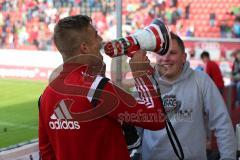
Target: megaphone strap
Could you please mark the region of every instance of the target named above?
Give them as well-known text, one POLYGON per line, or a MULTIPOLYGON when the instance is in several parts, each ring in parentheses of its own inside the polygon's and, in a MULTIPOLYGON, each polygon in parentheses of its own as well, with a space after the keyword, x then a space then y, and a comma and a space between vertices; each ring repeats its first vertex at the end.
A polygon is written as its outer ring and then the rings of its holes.
MULTIPOLYGON (((165 124, 167 132, 167 134, 169 138, 171 144, 176 155, 179 159, 179 160, 183 160, 184 158, 184 154, 181 144, 173 127, 171 123, 171 122, 167 116, 167 114, 164 107, 163 106, 163 110, 165 114, 166 118, 165 124), (177 144, 177 148, 176 146, 173 139, 174 138, 177 144), (177 151, 180 151, 180 155, 179 152, 177 151), (177 149, 178 146, 178 150, 177 149)), ((155 82, 155 83, 159 97, 161 102, 163 102, 161 96, 160 87, 159 89, 158 84, 153 74, 152 77, 155 82)))
POLYGON ((178 138, 174 129, 169 119, 167 117, 166 121, 166 125, 165 123, 166 127, 167 133, 172 146, 176 155, 179 159, 179 160, 183 160, 184 159, 184 155, 183 150, 178 138), (173 138, 175 139, 176 143, 177 143, 177 147, 176 148, 176 146, 174 142, 173 138), (178 150, 179 150, 181 155, 180 157, 178 150), (178 149, 177 151, 177 148, 178 146, 178 149))

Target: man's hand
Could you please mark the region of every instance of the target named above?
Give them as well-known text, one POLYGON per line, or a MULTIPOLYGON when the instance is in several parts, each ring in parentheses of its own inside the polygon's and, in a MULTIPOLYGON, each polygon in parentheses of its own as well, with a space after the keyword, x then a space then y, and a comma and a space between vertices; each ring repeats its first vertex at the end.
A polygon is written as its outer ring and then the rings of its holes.
POLYGON ((133 77, 138 77, 143 75, 147 73, 148 69, 152 66, 150 66, 150 61, 146 55, 146 51, 140 50, 139 50, 135 52, 132 58, 129 62, 130 67, 132 72, 133 77))

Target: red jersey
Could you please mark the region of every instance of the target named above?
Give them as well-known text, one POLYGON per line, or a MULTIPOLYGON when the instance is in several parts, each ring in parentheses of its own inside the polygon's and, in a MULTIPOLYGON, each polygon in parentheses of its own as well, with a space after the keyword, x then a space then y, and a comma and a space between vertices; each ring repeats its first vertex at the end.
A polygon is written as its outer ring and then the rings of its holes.
POLYGON ((219 66, 213 61, 208 61, 206 65, 206 70, 207 74, 211 77, 214 82, 219 89, 223 89, 224 87, 224 83, 223 79, 219 66))
POLYGON ((44 160, 120 160, 130 160, 127 147, 121 126, 122 122, 133 124, 137 126, 153 130, 158 130, 165 127, 165 123, 163 118, 164 117, 162 103, 152 84, 151 75, 146 75, 135 79, 136 86, 139 93, 140 99, 136 100, 129 94, 124 91, 117 86, 109 82, 107 78, 100 76, 93 76, 87 73, 87 67, 74 64, 65 64, 63 70, 57 78, 51 82, 42 95, 39 103, 39 141, 40 157, 44 160), (149 119, 154 113, 160 119, 149 119))

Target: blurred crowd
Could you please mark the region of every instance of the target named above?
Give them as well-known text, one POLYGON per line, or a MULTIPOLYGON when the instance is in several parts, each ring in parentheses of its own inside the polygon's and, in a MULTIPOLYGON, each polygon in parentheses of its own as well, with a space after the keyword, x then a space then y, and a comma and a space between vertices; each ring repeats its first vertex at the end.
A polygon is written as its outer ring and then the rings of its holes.
MULTIPOLYGON (((1 35, 0 44, 1 48, 5 48, 41 50, 54 50, 55 48, 52 41, 52 35, 55 23, 61 18, 71 15, 80 14, 87 14, 91 16, 96 27, 104 39, 105 41, 113 38, 116 31, 116 25, 115 2, 114 0, 39 0, 0 0, 0 37, 1 35)), ((190 0, 183 0, 181 3, 176 0, 123 0, 123 35, 129 34, 133 33, 151 23, 154 18, 160 18, 166 22, 170 27, 170 28, 181 36, 190 37, 199 37, 196 33, 196 25, 189 20, 191 17, 191 4, 190 0)), ((230 25, 226 20, 216 25, 216 16, 214 13, 209 16, 209 26, 214 26, 219 28, 219 37, 229 37, 240 38, 240 8, 235 6, 227 13, 234 21, 230 25)))

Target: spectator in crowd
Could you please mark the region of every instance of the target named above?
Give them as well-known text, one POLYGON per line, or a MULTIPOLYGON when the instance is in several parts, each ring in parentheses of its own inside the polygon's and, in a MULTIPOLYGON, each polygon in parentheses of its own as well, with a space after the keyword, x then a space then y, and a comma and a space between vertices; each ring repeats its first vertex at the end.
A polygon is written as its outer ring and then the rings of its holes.
POLYGON ((172 25, 172 9, 171 8, 167 8, 166 10, 165 19, 166 19, 168 24, 172 25))
POLYGON ((188 3, 185 8, 185 19, 189 19, 190 11, 190 9, 191 3, 188 3))
POLYGON ((189 37, 194 37, 194 30, 195 28, 193 24, 190 24, 187 28, 186 32, 186 36, 189 37))
POLYGON ((233 32, 236 38, 240 38, 240 16, 238 17, 236 17, 233 25, 233 32))
POLYGON ((177 7, 178 3, 178 0, 170 0, 170 7, 177 7))
POLYGON ((231 27, 229 26, 228 21, 227 19, 224 19, 220 20, 220 33, 222 38, 230 38, 232 35, 231 27))
POLYGON ((150 24, 153 20, 155 17, 154 18, 155 14, 155 13, 154 9, 153 9, 149 11, 148 14, 144 19, 144 25, 146 26, 150 24))
POLYGON ((205 65, 205 71, 211 78, 212 79, 219 90, 222 95, 223 93, 224 87, 224 83, 222 74, 220 69, 217 63, 211 60, 210 57, 209 53, 207 51, 203 51, 201 54, 201 58, 205 65))
POLYGON ((214 13, 210 13, 209 18, 209 22, 211 27, 214 27, 215 25, 216 18, 216 14, 214 13))
POLYGON ((177 21, 181 18, 180 17, 178 10, 175 8, 174 10, 173 8, 172 15, 171 24, 176 25, 177 21))
MULTIPOLYGON (((143 90, 137 89, 142 98, 135 100, 132 96, 115 85, 105 77, 105 69, 102 55, 100 53, 102 39, 96 30, 93 26, 89 17, 81 15, 62 18, 55 26, 53 38, 57 48, 61 54, 64 63, 59 74, 55 69, 55 77, 50 77, 50 82, 39 100, 39 141, 40 159, 47 160, 69 160, 114 160, 130 160, 129 155, 121 126, 124 123, 129 123, 137 126, 154 130, 165 128, 165 122, 162 103, 149 77, 154 73, 150 70, 147 72, 141 72, 141 67, 148 63, 149 59, 145 59, 142 64, 136 63, 129 63, 137 85, 136 88, 144 88, 148 91, 148 95, 143 96, 143 90), (145 121, 144 118, 134 119, 141 112, 148 116, 153 115, 158 116, 158 120, 145 121), (92 142, 88 142, 90 138, 92 142), (131 115, 129 119, 128 115, 131 115)), ((136 52, 133 57, 133 61, 138 61, 142 57, 146 58, 146 52, 141 50, 136 52)))
POLYGON ((240 16, 240 6, 238 6, 234 5, 231 9, 230 11, 232 12, 230 13, 236 16, 240 16))
MULTIPOLYGON (((223 160, 236 160, 236 139, 231 121, 225 104, 222 97, 214 83, 208 75, 203 72, 192 70, 189 66, 189 62, 186 61, 185 47, 183 41, 175 34, 171 33, 172 41, 172 46, 170 52, 158 58, 158 66, 155 67, 159 69, 160 76, 158 82, 160 88, 169 88, 167 92, 162 93, 162 98, 164 107, 180 141, 184 154, 184 159, 189 159, 194 160, 196 159, 207 160, 206 151, 206 129, 215 130, 216 135, 221 158, 223 160)), ((178 160, 177 156, 175 155, 168 138, 166 130, 152 131, 144 130, 143 134, 142 151, 142 160, 178 160)))
POLYGON ((233 54, 235 58, 233 63, 232 72, 232 79, 233 81, 236 85, 237 95, 237 99, 236 106, 239 106, 240 104, 240 50, 235 50, 233 54))
POLYGON ((196 57, 195 49, 194 48, 190 48, 189 52, 188 50, 189 56, 189 60, 188 61, 190 62, 190 66, 191 68, 199 71, 203 71, 204 70, 202 66, 202 64, 200 64, 198 59, 196 57))

